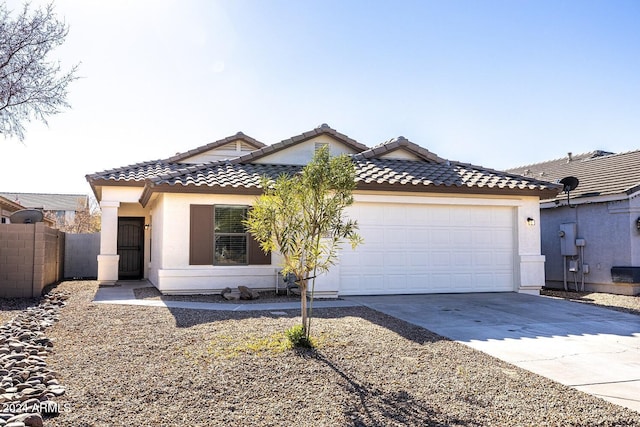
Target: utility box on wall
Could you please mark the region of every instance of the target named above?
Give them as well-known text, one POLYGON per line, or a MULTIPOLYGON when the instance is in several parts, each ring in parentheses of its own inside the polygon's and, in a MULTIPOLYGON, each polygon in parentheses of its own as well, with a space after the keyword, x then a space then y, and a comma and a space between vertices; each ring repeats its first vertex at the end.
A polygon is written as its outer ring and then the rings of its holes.
POLYGON ((576 223, 561 223, 560 226, 559 237, 560 235, 560 249, 561 255, 566 256, 574 256, 578 255, 578 249, 576 245, 576 238, 577 228, 576 223))
POLYGON ((640 267, 627 267, 615 266, 611 268, 612 281, 619 283, 640 283, 640 267))

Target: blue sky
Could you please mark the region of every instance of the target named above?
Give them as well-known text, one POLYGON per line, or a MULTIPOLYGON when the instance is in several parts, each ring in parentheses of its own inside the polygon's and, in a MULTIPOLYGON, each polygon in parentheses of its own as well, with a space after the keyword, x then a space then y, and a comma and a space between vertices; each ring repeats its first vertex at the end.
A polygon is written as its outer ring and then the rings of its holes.
MULTIPOLYGON (((402 135, 444 158, 502 169, 599 149, 619 152, 640 149, 640 1, 425 1, 305 1, 229 0, 225 1, 121 0, 100 1, 56 0, 56 12, 71 26, 67 42, 52 54, 67 67, 79 62, 81 79, 69 86, 72 109, 50 118, 48 127, 36 122, 29 124, 24 142, 0 138, 0 191, 90 193, 84 174, 173 155, 241 131, 269 145, 325 123, 368 146, 402 135)), ((21 1, 7 0, 10 9, 20 9, 21 1)))

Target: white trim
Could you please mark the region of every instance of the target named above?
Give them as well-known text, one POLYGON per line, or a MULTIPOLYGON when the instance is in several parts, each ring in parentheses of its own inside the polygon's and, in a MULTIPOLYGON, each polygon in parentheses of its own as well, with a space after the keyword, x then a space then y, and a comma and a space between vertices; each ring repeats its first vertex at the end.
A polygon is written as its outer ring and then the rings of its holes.
POLYGON ((452 195, 439 197, 428 196, 390 195, 380 195, 354 194, 354 201, 358 203, 386 203, 409 204, 451 205, 458 205, 471 206, 475 205, 490 206, 501 206, 520 207, 524 205, 523 201, 519 199, 489 198, 480 198, 476 197, 464 198, 452 195))
MULTIPOLYGON (((571 206, 597 203, 603 203, 628 200, 630 196, 623 194, 616 194, 618 195, 595 196, 590 197, 582 199, 571 199, 570 202, 571 206)), ((558 202, 554 201, 542 201, 540 205, 540 209, 558 208, 567 206, 566 198, 558 202)))

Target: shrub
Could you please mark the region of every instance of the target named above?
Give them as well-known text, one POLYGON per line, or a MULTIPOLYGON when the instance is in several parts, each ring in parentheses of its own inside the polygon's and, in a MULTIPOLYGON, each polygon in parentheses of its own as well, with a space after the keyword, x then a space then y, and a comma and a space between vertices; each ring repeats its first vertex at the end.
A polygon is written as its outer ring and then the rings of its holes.
POLYGON ((292 348, 313 348, 314 346, 312 340, 307 337, 304 329, 303 325, 295 325, 285 331, 285 335, 289 342, 292 348))

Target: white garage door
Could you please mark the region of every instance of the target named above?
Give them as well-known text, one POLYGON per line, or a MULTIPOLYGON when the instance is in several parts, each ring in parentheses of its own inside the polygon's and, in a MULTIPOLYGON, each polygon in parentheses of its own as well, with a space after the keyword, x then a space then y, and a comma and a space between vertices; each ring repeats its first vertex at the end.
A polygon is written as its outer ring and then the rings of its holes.
POLYGON ((429 293, 490 292, 514 290, 514 209, 509 207, 482 206, 414 205, 363 203, 352 207, 348 215, 357 220, 365 243, 353 251, 347 246, 342 252, 340 263, 340 295, 359 295, 429 293))

